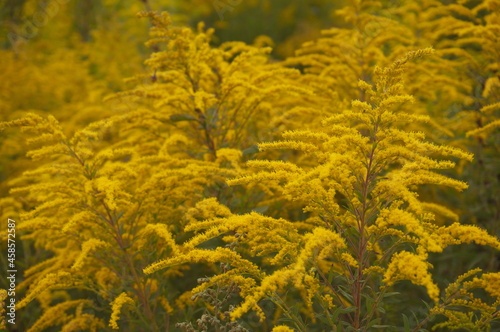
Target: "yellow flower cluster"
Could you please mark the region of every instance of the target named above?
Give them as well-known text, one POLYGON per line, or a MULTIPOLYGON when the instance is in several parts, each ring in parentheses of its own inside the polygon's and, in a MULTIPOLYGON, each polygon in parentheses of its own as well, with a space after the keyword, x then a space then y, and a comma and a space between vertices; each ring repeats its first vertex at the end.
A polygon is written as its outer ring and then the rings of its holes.
POLYGON ((16 309, 21 309, 43 292, 55 288, 70 288, 77 285, 78 281, 74 279, 73 275, 68 272, 64 272, 60 271, 62 272, 48 274, 36 283, 29 290, 28 295, 16 304, 16 309))
POLYGON ((433 282, 430 274, 428 270, 431 265, 426 261, 428 257, 423 257, 420 255, 416 255, 406 251, 402 251, 393 255, 386 271, 384 274, 384 283, 390 286, 399 280, 409 280, 415 284, 426 287, 429 295, 434 301, 438 301, 439 295, 439 289, 433 282))
POLYGON ((109 326, 113 329, 119 329, 118 323, 117 323, 120 317, 120 314, 124 305, 131 305, 131 306, 135 305, 135 303, 133 299, 126 294, 128 293, 123 292, 118 296, 111 302, 112 308, 111 319, 110 317, 109 326))
POLYGON ((480 331, 488 328, 492 320, 498 319, 499 314, 498 307, 500 303, 499 282, 499 273, 484 273, 479 276, 474 276, 481 272, 481 269, 473 269, 458 277, 456 281, 448 286, 445 292, 445 297, 443 302, 431 309, 431 314, 444 316, 448 319, 435 327, 441 327, 462 328, 474 331, 480 331), (477 297, 476 289, 484 289, 493 299, 492 303, 485 302, 484 299, 477 297), (462 308, 461 312, 456 308, 462 308), (473 276, 472 280, 467 280, 473 276))
POLYGON ((500 299, 500 273, 496 272, 498 273, 484 273, 481 278, 483 279, 485 283, 483 286, 486 291, 493 297, 500 299))
POLYGON ((211 262, 226 262, 241 270, 242 272, 257 276, 261 274, 258 268, 254 264, 242 259, 237 253, 225 248, 218 248, 213 251, 209 250, 195 249, 184 255, 179 255, 166 260, 160 261, 151 265, 144 269, 144 273, 150 274, 167 267, 186 262, 204 262, 202 261, 211 262))
POLYGON ((91 331, 96 331, 100 328, 104 328, 104 322, 93 315, 89 314, 85 314, 81 311, 85 305, 89 306, 90 302, 89 300, 76 300, 74 301, 66 301, 55 305, 48 309, 42 316, 28 331, 33 332, 43 331, 53 326, 62 325, 61 331, 76 331, 80 329, 85 329, 91 331), (75 314, 68 314, 67 311, 71 309, 75 310, 75 314))
POLYGON ((106 247, 109 245, 105 242, 94 238, 88 240, 82 244, 82 251, 80 255, 75 262, 71 268, 71 269, 76 271, 81 269, 84 265, 84 259, 90 254, 94 251, 100 248, 106 247))

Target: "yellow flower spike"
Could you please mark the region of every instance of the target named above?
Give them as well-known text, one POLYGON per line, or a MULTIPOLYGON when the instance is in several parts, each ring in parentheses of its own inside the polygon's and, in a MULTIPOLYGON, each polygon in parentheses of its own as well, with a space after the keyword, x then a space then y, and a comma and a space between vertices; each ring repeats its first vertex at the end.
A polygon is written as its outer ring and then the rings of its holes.
MULTIPOLYGON (((140 248, 146 244, 147 244, 150 239, 150 236, 153 234, 164 241, 164 245, 165 245, 171 250, 171 254, 175 255, 179 253, 178 245, 176 244, 172 234, 169 230, 167 225, 163 224, 147 224, 144 229, 140 233, 140 239, 137 245, 140 248)), ((163 245, 160 241, 159 245, 163 245)))
POLYGON ((73 315, 69 315, 65 312, 70 309, 77 308, 81 305, 85 304, 90 305, 92 301, 86 300, 75 300, 71 301, 67 301, 57 304, 46 309, 40 318, 33 326, 31 326, 28 332, 36 332, 43 331, 50 327, 61 325, 65 325, 73 319, 73 315))
POLYGON ((111 302, 112 310, 111 317, 109 322, 109 326, 113 329, 117 330, 119 329, 118 320, 119 320, 122 309, 123 306, 128 305, 133 306, 135 305, 135 301, 124 292, 123 292, 111 302))
POLYGON ((91 314, 82 314, 78 315, 67 323, 61 328, 61 332, 69 332, 85 330, 92 332, 96 332, 100 329, 104 329, 106 325, 104 321, 98 318, 91 314))
POLYGON ((358 266, 358 262, 353 258, 351 254, 346 253, 342 253, 340 256, 341 260, 347 263, 351 266, 353 267, 357 267, 358 266))
POLYGON ((187 220, 191 223, 187 226, 189 231, 193 230, 197 230, 197 221, 203 221, 214 218, 219 217, 228 217, 232 215, 231 211, 225 206, 219 203, 216 198, 208 198, 196 203, 195 207, 191 208, 186 212, 186 216, 187 220))
POLYGON ((485 273, 480 277, 485 281, 485 285, 484 289, 492 296, 497 298, 497 301, 500 300, 500 272, 495 272, 497 273, 485 273))
POLYGON ((56 288, 70 288, 75 286, 80 283, 71 273, 67 272, 59 272, 57 273, 50 273, 45 276, 31 287, 28 292, 26 296, 20 301, 16 305, 16 309, 20 309, 24 307, 33 300, 40 294, 45 291, 49 289, 56 288))
POLYGON ((71 268, 73 271, 77 271, 82 269, 84 265, 84 261, 92 252, 102 248, 108 248, 109 244, 103 241, 98 239, 93 238, 86 241, 82 244, 82 249, 80 254, 71 268))
POLYGON ((436 229, 446 243, 450 244, 471 243, 475 243, 479 245, 489 246, 500 250, 500 241, 496 236, 489 235, 487 231, 476 226, 470 225, 463 225, 458 223, 454 223, 448 227, 436 229))
POLYGON ((318 288, 318 280, 307 274, 307 266, 309 261, 314 258, 314 253, 319 249, 328 246, 337 249, 345 247, 345 244, 340 236, 326 229, 318 227, 311 233, 306 236, 304 249, 299 254, 296 261, 287 267, 276 271, 272 274, 264 277, 259 285, 253 288, 245 298, 244 302, 231 313, 231 318, 236 319, 240 317, 249 310, 254 310, 258 313, 261 312, 257 304, 263 298, 281 290, 289 283, 302 292, 306 304, 310 309, 312 305, 312 299, 318 288))
POLYGON ((173 308, 165 297, 160 297, 160 302, 166 313, 171 314, 175 311, 174 310, 173 308))
POLYGON ((62 232, 66 233, 70 233, 77 229, 80 229, 90 224, 95 221, 97 217, 95 215, 88 211, 81 211, 81 212, 74 214, 71 218, 62 228, 62 232))
POLYGON ((383 282, 389 286, 400 280, 409 280, 414 284, 426 287, 429 296, 432 300, 437 302, 439 298, 439 290, 436 284, 432 280, 431 274, 428 271, 430 264, 426 261, 427 257, 423 257, 420 255, 416 255, 406 251, 402 251, 393 255, 388 267, 384 275, 383 282))
POLYGON ((239 318, 244 314, 250 310, 255 310, 260 319, 264 321, 265 316, 257 303, 267 294, 271 294, 277 291, 286 285, 287 285, 290 280, 294 280, 297 276, 296 271, 289 269, 284 269, 275 272, 271 275, 267 276, 262 280, 261 284, 252 291, 252 293, 246 296, 243 303, 239 306, 231 313, 231 317, 233 320, 239 318))
POLYGON ((498 273, 484 273, 479 276, 474 276, 481 272, 481 269, 473 269, 458 277, 456 281, 452 283, 446 288, 443 303, 431 309, 431 314, 445 316, 447 320, 436 325, 438 327, 447 327, 456 328, 460 327, 472 330, 481 330, 484 326, 488 326, 491 321, 495 319, 498 314, 499 295, 498 291, 498 273), (488 294, 494 298, 494 302, 489 304, 484 301, 485 297, 476 297, 475 289, 484 289, 488 294), (461 312, 456 310, 457 306, 461 308, 461 312), (472 280, 465 280, 473 276, 472 280))
POLYGON ((222 261, 228 263, 249 273, 257 276, 262 274, 257 267, 257 266, 250 262, 242 259, 240 255, 226 248, 218 248, 215 250, 194 249, 186 254, 173 257, 169 259, 163 260, 146 267, 143 271, 147 274, 151 274, 159 270, 167 268, 167 267, 188 262, 211 262, 213 263, 222 261))
POLYGON ((240 289, 240 295, 244 297, 252 293, 255 288, 256 283, 254 279, 246 277, 239 275, 242 271, 238 269, 233 269, 224 273, 210 278, 208 282, 205 282, 198 286, 194 288, 191 292, 194 294, 198 294, 204 291, 210 287, 214 285, 218 285, 219 283, 230 284, 235 283, 240 289))

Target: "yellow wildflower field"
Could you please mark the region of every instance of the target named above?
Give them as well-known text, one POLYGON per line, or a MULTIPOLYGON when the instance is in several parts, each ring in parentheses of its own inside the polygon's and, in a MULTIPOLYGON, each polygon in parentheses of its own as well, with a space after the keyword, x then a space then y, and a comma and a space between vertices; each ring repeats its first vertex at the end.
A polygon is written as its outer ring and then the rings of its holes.
POLYGON ((228 0, 25 0, 0 4, 0 237, 1 241, 0 330, 15 331, 375 331, 500 331, 500 0, 344 0, 340 1, 228 0))

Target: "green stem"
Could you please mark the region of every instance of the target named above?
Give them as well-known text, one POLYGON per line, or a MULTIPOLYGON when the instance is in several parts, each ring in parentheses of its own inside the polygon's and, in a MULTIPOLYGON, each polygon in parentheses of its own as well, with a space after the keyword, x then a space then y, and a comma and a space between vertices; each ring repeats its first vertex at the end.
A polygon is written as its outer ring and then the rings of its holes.
POLYGON ((299 331, 300 332, 307 332, 308 330, 307 328, 295 314, 293 314, 291 310, 290 310, 279 296, 279 295, 275 293, 274 295, 276 295, 270 297, 273 302, 283 310, 283 312, 288 319, 292 320, 299 331))

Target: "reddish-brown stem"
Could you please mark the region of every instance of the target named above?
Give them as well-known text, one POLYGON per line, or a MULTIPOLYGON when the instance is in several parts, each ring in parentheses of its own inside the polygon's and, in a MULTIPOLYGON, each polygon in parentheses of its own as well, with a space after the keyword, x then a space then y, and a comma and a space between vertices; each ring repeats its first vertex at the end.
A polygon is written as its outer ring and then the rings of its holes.
POLYGON ((214 161, 217 157, 215 144, 211 135, 211 131, 205 115, 204 115, 202 111, 195 107, 195 111, 198 115, 198 120, 204 131, 205 137, 205 143, 214 159, 214 161))
MULTIPOLYGON (((367 255, 367 246, 368 240, 365 235, 365 228, 367 225, 367 212, 369 208, 369 189, 374 176, 372 167, 376 146, 376 144, 373 144, 368 159, 365 178, 362 185, 362 203, 361 210, 358 214, 358 229, 359 235, 357 252, 356 253, 358 264, 358 268, 352 284, 354 304, 355 308, 354 319, 354 328, 360 328, 361 320, 361 302, 363 289, 366 283, 364 279, 365 277, 363 271, 366 265, 367 255)), ((372 136, 375 137, 376 131, 376 127, 372 136)))
POLYGON ((138 275, 137 270, 131 257, 127 249, 128 245, 124 239, 120 230, 117 222, 113 216, 111 211, 104 201, 101 200, 101 203, 105 209, 108 217, 109 223, 115 232, 115 239, 123 253, 126 264, 132 274, 134 282, 137 288, 135 290, 137 296, 141 304, 145 311, 146 317, 151 324, 154 331, 158 331, 158 327, 156 325, 153 312, 151 310, 148 300, 148 296, 145 284, 138 275))

